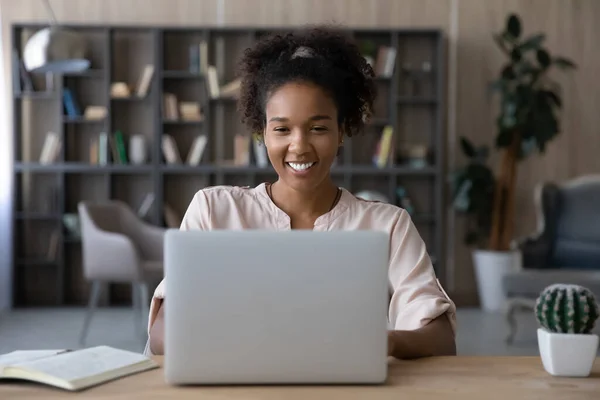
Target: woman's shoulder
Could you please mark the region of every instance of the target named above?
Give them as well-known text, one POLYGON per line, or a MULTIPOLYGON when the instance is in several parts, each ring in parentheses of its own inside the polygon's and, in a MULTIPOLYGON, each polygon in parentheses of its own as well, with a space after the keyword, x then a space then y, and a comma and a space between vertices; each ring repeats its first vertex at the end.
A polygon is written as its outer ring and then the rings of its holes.
POLYGON ((257 200, 258 196, 262 193, 263 183, 255 187, 228 185, 218 185, 205 187, 197 191, 195 195, 197 197, 203 197, 208 203, 212 203, 216 201, 234 201, 257 200))

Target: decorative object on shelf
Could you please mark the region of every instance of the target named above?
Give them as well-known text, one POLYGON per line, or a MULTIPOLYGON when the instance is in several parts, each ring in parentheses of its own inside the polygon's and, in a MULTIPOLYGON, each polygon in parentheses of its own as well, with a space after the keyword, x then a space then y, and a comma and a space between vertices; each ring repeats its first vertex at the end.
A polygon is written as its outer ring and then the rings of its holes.
POLYGON ((129 157, 132 164, 140 165, 145 163, 147 160, 147 145, 145 136, 141 134, 135 134, 130 137, 129 146, 129 157))
POLYGON ((67 213, 63 215, 63 224, 66 230, 68 237, 75 239, 81 237, 81 233, 79 217, 78 213, 67 213))
POLYGON ((43 1, 50 19, 50 26, 36 32, 28 41, 24 48, 23 59, 25 67, 29 72, 42 73, 52 72, 59 73, 82 72, 90 67, 90 62, 86 57, 87 49, 87 45, 86 41, 82 35, 76 32, 62 28, 57 23, 56 17, 48 0, 43 1))
POLYGON ((129 86, 126 82, 115 82, 111 84, 110 92, 111 94, 111 98, 119 99, 120 98, 129 98, 131 95, 131 90, 129 86))
POLYGON ((409 196, 407 191, 403 186, 399 186, 396 190, 396 194, 398 198, 399 204, 400 207, 406 210, 409 214, 410 215, 414 215, 415 212, 414 207, 409 196))
POLYGON ((589 376, 598 351, 599 336, 591 332, 600 313, 595 297, 589 289, 582 286, 570 284, 554 284, 545 288, 538 297, 535 307, 535 315, 540 326, 537 331, 538 343, 540 354, 544 369, 553 376, 583 377, 589 376))
POLYGON ((388 203, 390 202, 388 198, 388 197, 383 194, 376 191, 370 190, 366 190, 364 191, 360 191, 356 193, 355 192, 355 196, 368 201, 375 201, 379 202, 388 203))
POLYGON ((557 83, 551 79, 548 73, 555 67, 564 70, 575 69, 575 63, 563 57, 553 56, 543 45, 546 35, 539 33, 523 38, 520 18, 515 14, 509 14, 503 31, 493 35, 495 42, 508 60, 502 65, 499 78, 491 84, 491 88, 500 94, 500 108, 496 123, 498 131, 495 140, 495 147, 502 152, 499 174, 497 178, 486 163, 490 150, 485 146, 477 147, 464 137, 460 140, 461 147, 468 160, 467 165, 456 172, 453 178, 455 209, 469 217, 465 243, 476 246, 473 256, 476 277, 482 307, 489 311, 500 311, 506 301, 501 285, 503 275, 521 268, 521 254, 510 246, 513 238, 514 222, 516 171, 518 162, 523 160, 537 149, 543 154, 547 145, 559 132, 558 112, 562 104, 557 83))
POLYGON ((203 117, 200 104, 197 102, 184 101, 180 101, 178 105, 179 107, 179 113, 181 120, 186 121, 202 121, 203 117))
POLYGON ((402 148, 401 155, 402 159, 402 163, 406 163, 409 167, 417 169, 426 168, 429 164, 428 158, 429 152, 429 148, 425 145, 407 145, 402 148))
POLYGON ((87 120, 102 120, 106 118, 107 114, 107 109, 105 106, 95 105, 86 106, 83 117, 87 120))

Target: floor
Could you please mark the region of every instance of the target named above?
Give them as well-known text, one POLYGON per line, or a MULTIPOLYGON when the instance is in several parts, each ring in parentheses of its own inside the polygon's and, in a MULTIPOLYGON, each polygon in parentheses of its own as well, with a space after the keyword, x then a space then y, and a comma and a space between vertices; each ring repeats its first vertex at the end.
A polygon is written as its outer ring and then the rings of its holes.
MULTIPOLYGON (((20 310, 0 316, 0 354, 19 349, 36 349, 45 348, 50 349, 79 348, 78 340, 84 315, 84 309, 30 309, 20 310)), ((514 343, 508 346, 504 341, 507 329, 503 316, 499 314, 488 314, 476 309, 458 309, 458 324, 457 345, 459 355, 537 355, 536 322, 532 313, 524 313, 518 314, 519 328, 514 343)), ((132 310, 126 309, 100 309, 92 320, 86 346, 91 346, 103 344, 138 352, 142 352, 145 345, 144 331, 136 331, 132 310)))

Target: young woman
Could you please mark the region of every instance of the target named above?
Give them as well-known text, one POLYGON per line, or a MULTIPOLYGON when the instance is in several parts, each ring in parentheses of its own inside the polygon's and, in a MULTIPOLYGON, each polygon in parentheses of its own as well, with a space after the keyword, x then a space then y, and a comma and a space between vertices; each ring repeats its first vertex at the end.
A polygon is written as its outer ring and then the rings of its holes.
MULTIPOLYGON (((321 231, 366 229, 383 230, 389 234, 391 247, 389 270, 389 283, 392 294, 389 309, 389 355, 398 358, 415 358, 427 356, 455 354, 455 306, 439 285, 424 243, 406 211, 393 205, 362 200, 331 182, 330 168, 344 139, 361 131, 372 107, 376 92, 372 69, 352 42, 334 30, 312 28, 302 31, 263 39, 245 53, 240 63, 241 95, 239 103, 242 119, 251 131, 260 133, 269 158, 278 176, 275 182, 261 184, 254 188, 223 186, 205 188, 197 192, 185 214, 181 229, 270 229, 274 230, 309 229, 321 231)), ((163 354, 164 317, 162 303, 165 298, 163 281, 155 291, 150 310, 147 353, 163 354)))

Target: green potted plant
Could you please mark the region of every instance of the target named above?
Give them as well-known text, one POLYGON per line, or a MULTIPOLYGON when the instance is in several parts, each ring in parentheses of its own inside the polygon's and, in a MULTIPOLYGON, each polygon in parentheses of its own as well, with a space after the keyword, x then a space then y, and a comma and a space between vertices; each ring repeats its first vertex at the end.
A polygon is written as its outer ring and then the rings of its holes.
POLYGON ((545 288, 538 297, 535 308, 535 315, 540 326, 537 331, 539 349, 544 369, 549 373, 556 376, 583 377, 589 376, 598 351, 599 336, 591 332, 599 315, 599 309, 595 297, 589 289, 578 285, 560 284, 555 284, 545 288))
MULTIPOLYGON (((515 207, 515 191, 518 163, 536 151, 543 154, 549 142, 560 132, 559 113, 562 106, 560 87, 551 77, 552 70, 568 70, 577 68, 572 61, 564 57, 552 55, 544 45, 545 36, 542 32, 524 37, 520 18, 515 14, 510 14, 502 31, 493 35, 494 41, 506 58, 495 81, 491 83, 492 92, 499 96, 499 110, 496 120, 497 133, 493 145, 500 153, 500 164, 497 173, 493 174, 483 161, 475 146, 465 138, 461 138, 462 149, 468 160, 468 165, 457 172, 454 183, 454 203, 457 210, 468 214, 473 223, 467 233, 466 244, 476 244, 473 259, 480 298, 483 308, 489 310, 499 310, 504 304, 504 297, 500 288, 502 276, 520 266, 521 254, 511 247, 514 231, 515 207)), ((487 156, 488 152, 485 147, 481 147, 487 156)))

